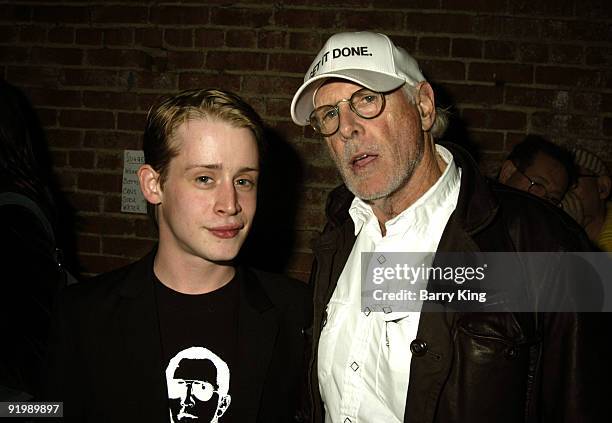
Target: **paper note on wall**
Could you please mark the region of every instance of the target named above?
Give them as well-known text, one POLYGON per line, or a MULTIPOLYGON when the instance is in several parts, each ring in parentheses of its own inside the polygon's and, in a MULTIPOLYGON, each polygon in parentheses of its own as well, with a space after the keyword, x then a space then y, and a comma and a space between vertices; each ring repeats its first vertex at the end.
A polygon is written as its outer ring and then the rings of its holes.
POLYGON ((144 162, 144 154, 142 150, 124 150, 124 161, 123 174, 122 191, 121 212, 146 214, 147 211, 146 202, 140 188, 137 173, 138 169, 144 162))

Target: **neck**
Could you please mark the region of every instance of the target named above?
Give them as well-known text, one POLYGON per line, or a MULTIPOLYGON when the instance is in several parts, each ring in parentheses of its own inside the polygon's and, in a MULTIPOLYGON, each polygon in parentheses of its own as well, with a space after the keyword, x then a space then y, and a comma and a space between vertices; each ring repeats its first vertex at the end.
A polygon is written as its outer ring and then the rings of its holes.
POLYGON ((413 204, 435 184, 442 174, 446 166, 444 160, 436 153, 432 138, 426 141, 426 149, 423 155, 423 159, 407 182, 399 189, 385 198, 374 200, 370 203, 374 213, 378 220, 383 236, 386 232, 385 223, 405 210, 413 204))
POLYGON ((235 267, 230 263, 215 263, 193 255, 181 254, 172 254, 166 249, 162 248, 161 242, 154 261, 154 273, 161 282, 168 287, 178 292, 186 294, 202 294, 212 292, 229 283, 235 274, 235 267))

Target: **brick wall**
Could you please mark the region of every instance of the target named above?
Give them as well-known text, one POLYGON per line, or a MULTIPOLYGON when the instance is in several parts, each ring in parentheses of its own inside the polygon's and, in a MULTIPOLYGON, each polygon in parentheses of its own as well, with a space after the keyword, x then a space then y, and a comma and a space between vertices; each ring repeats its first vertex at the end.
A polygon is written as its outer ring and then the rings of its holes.
POLYGON ((322 209, 327 192, 340 181, 321 143, 310 130, 294 126, 289 117, 289 101, 314 56, 330 33, 346 30, 369 29, 386 33, 416 56, 429 80, 434 84, 440 103, 452 108, 454 116, 448 137, 476 150, 483 170, 492 175, 511 146, 528 132, 539 133, 563 145, 581 145, 600 153, 605 160, 612 163, 612 7, 608 0, 408 0, 317 0, 212 2, 88 1, 0 1, 0 76, 25 90, 44 124, 61 187, 77 211, 77 247, 83 273, 97 273, 122 265, 145 253, 155 240, 155 232, 145 216, 120 213, 122 150, 138 149, 146 111, 158 95, 188 88, 216 86, 236 91, 249 100, 269 124, 277 153, 273 158, 280 164, 290 157, 290 181, 299 187, 293 194, 279 195, 282 189, 292 190, 288 183, 273 191, 277 211, 296 212, 295 216, 275 221, 273 212, 268 218, 271 225, 259 234, 265 240, 282 233, 289 248, 278 261, 291 273, 305 279, 310 264, 309 243, 324 223, 322 209))

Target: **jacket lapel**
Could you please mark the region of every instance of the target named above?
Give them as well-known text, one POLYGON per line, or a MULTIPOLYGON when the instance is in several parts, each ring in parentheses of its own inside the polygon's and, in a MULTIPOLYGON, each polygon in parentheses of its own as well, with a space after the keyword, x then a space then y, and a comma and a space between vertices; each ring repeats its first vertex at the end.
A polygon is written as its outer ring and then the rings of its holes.
POLYGON ((239 421, 256 421, 265 380, 275 346, 279 328, 278 311, 270 301, 255 274, 243 268, 238 268, 238 274, 240 285, 240 293, 238 317, 238 357, 236 373, 232 378, 233 380, 235 404, 233 415, 239 421))
POLYGON ((120 299, 117 312, 113 323, 121 335, 124 361, 126 367, 123 374, 130 375, 128 384, 137 389, 130 389, 130 397, 124 397, 123 400, 129 398, 125 417, 132 416, 138 421, 167 422, 169 412, 160 338, 160 332, 155 299, 152 268, 155 250, 131 267, 125 278, 128 281, 120 291, 120 299))

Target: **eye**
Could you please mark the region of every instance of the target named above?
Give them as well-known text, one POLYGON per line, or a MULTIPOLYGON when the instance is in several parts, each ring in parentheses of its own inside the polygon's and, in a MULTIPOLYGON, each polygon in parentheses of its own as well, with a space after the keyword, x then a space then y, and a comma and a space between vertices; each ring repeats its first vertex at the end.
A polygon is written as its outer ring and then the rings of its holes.
POLYGON ((251 189, 255 186, 255 181, 245 178, 241 178, 234 181, 237 186, 246 190, 251 189))
POLYGON ((212 178, 211 178, 208 176, 199 176, 197 177, 196 178, 196 182, 199 184, 208 184, 212 183, 212 178))
POLYGON ((322 120, 325 121, 329 121, 337 118, 338 114, 338 113, 337 109, 332 107, 323 113, 322 120))

